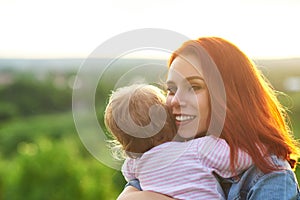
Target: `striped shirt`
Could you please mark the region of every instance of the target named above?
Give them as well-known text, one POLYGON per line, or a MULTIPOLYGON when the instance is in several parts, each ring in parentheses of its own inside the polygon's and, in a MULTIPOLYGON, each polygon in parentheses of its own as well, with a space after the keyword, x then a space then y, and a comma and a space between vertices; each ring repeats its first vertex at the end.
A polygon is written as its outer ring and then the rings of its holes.
POLYGON ((142 189, 148 191, 152 191, 166 195, 178 199, 224 199, 221 191, 218 191, 217 182, 213 172, 224 178, 229 178, 239 174, 251 166, 252 160, 248 154, 242 151, 238 151, 235 167, 235 174, 230 169, 230 148, 225 140, 211 136, 207 136, 200 138, 191 140, 187 142, 167 142, 153 148, 145 153, 139 158, 135 159, 127 158, 122 167, 122 172, 126 180, 139 179, 142 189))

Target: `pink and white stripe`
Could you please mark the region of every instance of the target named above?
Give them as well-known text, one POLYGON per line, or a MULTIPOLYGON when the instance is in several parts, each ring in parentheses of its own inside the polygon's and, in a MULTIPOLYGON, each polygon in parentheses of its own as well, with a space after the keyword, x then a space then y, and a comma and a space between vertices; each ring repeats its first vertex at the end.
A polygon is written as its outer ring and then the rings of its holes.
POLYGON ((124 163, 122 169, 122 173, 127 181, 135 178, 139 179, 141 186, 143 190, 158 192, 172 197, 176 199, 223 199, 222 194, 217 191, 217 181, 213 174, 213 171, 222 177, 227 178, 232 177, 240 173, 249 168, 252 163, 251 157, 246 153, 242 151, 238 151, 237 161, 235 167, 235 173, 232 173, 230 169, 230 149, 225 140, 211 136, 208 136, 184 142, 168 142, 153 148, 137 159, 132 159, 128 158, 124 163))

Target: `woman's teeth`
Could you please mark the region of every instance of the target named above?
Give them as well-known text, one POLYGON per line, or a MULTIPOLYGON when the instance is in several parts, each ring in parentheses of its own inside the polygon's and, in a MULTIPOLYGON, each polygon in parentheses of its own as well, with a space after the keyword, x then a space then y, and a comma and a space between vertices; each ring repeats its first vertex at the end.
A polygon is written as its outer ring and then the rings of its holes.
POLYGON ((195 118, 195 116, 185 115, 178 115, 180 116, 176 116, 175 119, 178 121, 186 121, 191 120, 195 118))

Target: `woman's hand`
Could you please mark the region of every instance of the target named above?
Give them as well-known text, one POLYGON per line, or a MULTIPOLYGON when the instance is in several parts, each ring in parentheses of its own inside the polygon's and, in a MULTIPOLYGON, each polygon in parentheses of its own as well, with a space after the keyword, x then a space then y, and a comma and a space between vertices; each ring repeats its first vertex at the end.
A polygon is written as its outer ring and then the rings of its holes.
POLYGON ((166 196, 158 193, 147 191, 140 191, 135 188, 136 187, 131 186, 127 186, 122 192, 117 199, 118 200, 154 200, 172 200, 172 198, 166 196))

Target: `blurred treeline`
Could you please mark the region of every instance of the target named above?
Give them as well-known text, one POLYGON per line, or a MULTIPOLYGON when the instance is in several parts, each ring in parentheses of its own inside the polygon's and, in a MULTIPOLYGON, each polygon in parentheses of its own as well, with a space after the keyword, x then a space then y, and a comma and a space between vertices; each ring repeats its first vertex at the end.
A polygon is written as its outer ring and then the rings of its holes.
POLYGON ((55 72, 50 70, 49 72, 41 74, 37 74, 33 71, 23 71, 8 69, 2 69, 0 75, 0 200, 38 200, 42 199, 61 200, 88 199, 92 200, 101 199, 115 199, 120 192, 125 183, 120 173, 102 164, 91 155, 87 151, 81 142, 76 131, 71 111, 72 103, 72 87, 76 72, 64 71, 55 72))
MULTIPOLYGON (((72 92, 78 66, 74 66, 73 70, 48 70, 38 73, 32 68, 28 70, 18 70, 0 65, 0 200, 33 200, 48 199, 54 200, 83 199, 87 200, 106 199, 115 199, 124 186, 125 182, 119 171, 109 168, 93 157, 84 147, 78 136, 72 116, 72 92)), ((116 83, 122 85, 137 81, 143 82, 159 81, 165 78, 164 70, 156 70, 165 63, 160 61, 155 70, 147 65, 142 65, 143 61, 125 61, 127 62, 116 63, 114 67, 106 71, 99 80, 95 98, 97 114, 100 125, 103 127, 103 111, 110 90, 117 87, 116 83), (135 66, 134 71, 128 66, 135 66)), ((297 89, 297 80, 300 76, 300 66, 292 69, 271 67, 261 68, 276 89, 284 91, 289 97, 280 94, 279 98, 290 111, 291 123, 296 137, 300 139, 300 93, 297 89)), ((300 170, 296 170, 297 176, 300 179, 300 170)))

